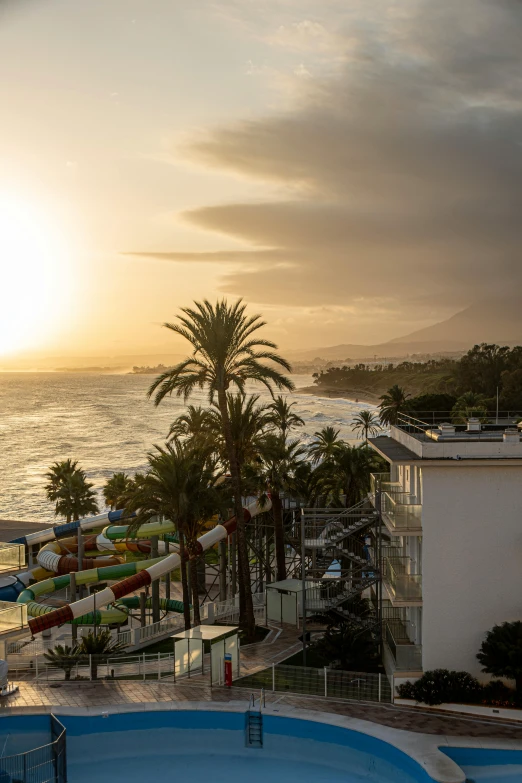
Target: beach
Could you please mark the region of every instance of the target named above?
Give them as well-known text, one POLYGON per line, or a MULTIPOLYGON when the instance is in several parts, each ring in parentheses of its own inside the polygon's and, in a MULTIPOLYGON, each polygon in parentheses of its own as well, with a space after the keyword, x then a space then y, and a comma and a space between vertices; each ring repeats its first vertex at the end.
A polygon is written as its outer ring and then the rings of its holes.
POLYGON ((313 385, 296 389, 296 394, 317 396, 318 397, 343 399, 356 404, 361 403, 377 406, 380 402, 380 396, 365 390, 354 390, 350 391, 334 389, 323 388, 313 385))

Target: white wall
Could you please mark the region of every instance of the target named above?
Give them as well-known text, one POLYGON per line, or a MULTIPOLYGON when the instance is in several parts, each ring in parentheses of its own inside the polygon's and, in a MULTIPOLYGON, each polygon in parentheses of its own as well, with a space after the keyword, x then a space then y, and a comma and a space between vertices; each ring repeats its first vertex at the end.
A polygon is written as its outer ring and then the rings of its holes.
POLYGON ((486 633, 494 624, 522 619, 522 466, 465 464, 452 462, 446 466, 422 466, 423 517, 423 608, 422 617, 423 669, 446 668, 464 670, 486 679, 475 656, 486 633))

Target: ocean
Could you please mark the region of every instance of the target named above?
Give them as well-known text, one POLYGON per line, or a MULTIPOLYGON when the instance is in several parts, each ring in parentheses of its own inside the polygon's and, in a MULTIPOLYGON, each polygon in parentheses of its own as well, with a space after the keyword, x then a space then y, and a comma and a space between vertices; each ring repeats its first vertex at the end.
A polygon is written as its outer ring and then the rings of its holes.
MULTIPOLYGON (((54 461, 69 458, 77 460, 95 486, 100 498, 100 510, 104 508, 101 490, 107 478, 117 471, 132 473, 145 468, 147 454, 155 444, 163 444, 171 422, 185 407, 182 398, 167 398, 157 409, 145 394, 155 375, 111 375, 52 373, 0 373, 0 518, 53 524, 55 519, 53 505, 47 501, 45 494, 45 472, 54 461)), ((345 439, 355 441, 356 437, 351 428, 354 415, 359 411, 373 406, 343 399, 291 393, 287 397, 297 403, 296 410, 305 421, 305 426, 296 431, 301 443, 309 443, 316 431, 329 424, 338 428, 345 439)), ((293 380, 297 389, 312 385, 314 379, 309 375, 293 375, 293 380)), ((208 404, 205 392, 197 391, 189 401, 193 404, 208 404)), ((264 388, 252 387, 249 391, 260 395, 260 402, 269 402, 270 396, 264 388)))

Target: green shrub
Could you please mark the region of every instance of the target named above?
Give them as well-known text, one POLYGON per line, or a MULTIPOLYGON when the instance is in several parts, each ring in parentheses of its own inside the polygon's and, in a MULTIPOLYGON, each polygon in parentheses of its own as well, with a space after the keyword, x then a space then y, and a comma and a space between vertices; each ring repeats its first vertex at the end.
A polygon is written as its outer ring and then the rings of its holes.
POLYGON ((435 705, 443 703, 476 703, 480 701, 482 688, 478 680, 466 672, 450 671, 442 668, 426 672, 421 678, 414 683, 408 682, 398 687, 399 697, 412 699, 430 705, 435 705))
POLYGON ((516 700, 515 690, 509 687, 499 680, 493 680, 486 685, 482 687, 481 698, 482 703, 489 706, 502 707, 512 707, 516 700))

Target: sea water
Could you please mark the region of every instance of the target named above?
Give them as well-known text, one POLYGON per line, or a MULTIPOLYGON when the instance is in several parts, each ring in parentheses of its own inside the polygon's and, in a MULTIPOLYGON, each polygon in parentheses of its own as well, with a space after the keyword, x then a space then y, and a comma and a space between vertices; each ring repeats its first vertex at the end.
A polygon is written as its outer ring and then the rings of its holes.
MULTIPOLYGON (((97 491, 100 499, 100 510, 104 508, 101 490, 107 478, 117 471, 133 472, 145 469, 147 452, 164 443, 171 423, 186 407, 182 398, 167 398, 157 409, 147 397, 147 391, 155 375, 63 373, 0 373, 0 518, 48 523, 54 520, 52 504, 45 497, 45 472, 54 461, 70 458, 78 461, 97 491)), ((314 432, 330 424, 340 430, 342 438, 355 441, 357 437, 352 428, 353 417, 362 409, 374 406, 342 399, 292 393, 288 395, 289 400, 296 403, 295 411, 305 420, 305 426, 295 432, 303 444, 311 443, 314 432)), ((298 389, 312 385, 314 379, 309 375, 293 375, 292 379, 298 389)), ((204 391, 197 390, 189 401, 195 405, 208 405, 208 398, 204 391)), ((260 402, 270 402, 270 394, 262 387, 249 386, 248 392, 260 394, 260 402)))

